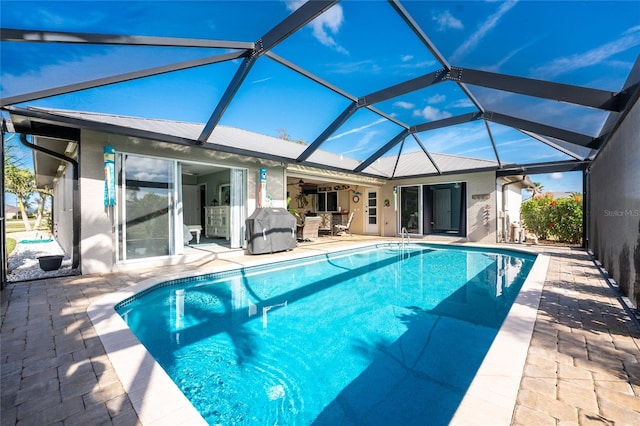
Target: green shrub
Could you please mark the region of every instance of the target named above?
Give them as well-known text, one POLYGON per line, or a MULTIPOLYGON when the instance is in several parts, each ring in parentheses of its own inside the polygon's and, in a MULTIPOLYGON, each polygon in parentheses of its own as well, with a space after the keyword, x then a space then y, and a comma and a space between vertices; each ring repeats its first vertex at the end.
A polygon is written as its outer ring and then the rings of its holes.
POLYGON ((549 233, 559 241, 577 244, 581 243, 582 237, 582 222, 583 218, 582 203, 582 197, 579 196, 561 198, 550 202, 549 222, 550 228, 549 233))
POLYGON ((550 197, 536 197, 522 203, 521 210, 521 221, 524 227, 530 232, 534 234, 541 239, 547 239, 549 232, 549 215, 550 211, 549 206, 552 200, 550 197))
POLYGON ((536 235, 541 239, 547 239, 551 238, 563 242, 578 244, 582 242, 582 219, 583 215, 582 206, 582 196, 576 195, 553 200, 551 196, 549 195, 542 197, 537 197, 522 203, 521 212, 521 219, 524 227, 536 235))

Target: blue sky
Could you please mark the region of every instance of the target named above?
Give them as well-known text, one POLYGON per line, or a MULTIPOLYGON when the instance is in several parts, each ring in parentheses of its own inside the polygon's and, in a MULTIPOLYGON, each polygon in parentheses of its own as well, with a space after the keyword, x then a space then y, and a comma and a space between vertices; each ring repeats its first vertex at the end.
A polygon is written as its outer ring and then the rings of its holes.
MULTIPOLYGON (((640 1, 406 1, 402 3, 449 64, 458 66, 619 92, 640 51, 640 1)), ((441 68, 441 64, 402 21, 386 1, 343 1, 275 47, 273 52, 357 98, 441 68)), ((2 27, 12 28, 198 38, 254 42, 300 5, 299 1, 180 2, 164 1, 37 2, 0 1, 2 27)), ((0 94, 4 97, 111 75, 220 54, 228 50, 127 46, 106 46, 1 42, 0 94)), ((303 77, 264 55, 256 63, 219 123, 275 136, 284 128, 291 138, 312 142, 351 101, 303 77)), ((30 105, 206 123, 240 62, 231 61, 30 102, 30 105)), ((469 90, 486 110, 506 113, 596 137, 607 115, 602 111, 470 86, 469 90)), ((446 82, 374 105, 382 111, 410 126, 477 110, 457 84, 446 82)), ((321 147, 326 150, 363 160, 396 135, 402 128, 362 108, 321 147)), ((429 151, 495 160, 495 155, 483 121, 417 134, 429 151)), ((509 127, 489 124, 502 163, 520 163, 567 160, 572 158, 509 127)), ((578 173, 531 176, 549 191, 581 191, 582 184, 578 173)), ((405 150, 419 149, 416 143, 407 140, 405 150)), ((575 149, 581 157, 589 150, 575 149)))

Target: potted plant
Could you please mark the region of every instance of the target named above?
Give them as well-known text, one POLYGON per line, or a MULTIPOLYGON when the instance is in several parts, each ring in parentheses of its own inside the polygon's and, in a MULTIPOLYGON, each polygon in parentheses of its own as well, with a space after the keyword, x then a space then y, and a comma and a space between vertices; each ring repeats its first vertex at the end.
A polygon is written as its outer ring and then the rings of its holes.
POLYGON ((41 256, 37 258, 39 262, 40 268, 45 271, 51 271, 59 269, 61 266, 64 255, 47 255, 45 256, 41 256))
POLYGON ((287 197, 287 209, 290 214, 291 214, 301 223, 303 222, 303 218, 302 217, 298 211, 290 206, 291 202, 291 197, 287 197))

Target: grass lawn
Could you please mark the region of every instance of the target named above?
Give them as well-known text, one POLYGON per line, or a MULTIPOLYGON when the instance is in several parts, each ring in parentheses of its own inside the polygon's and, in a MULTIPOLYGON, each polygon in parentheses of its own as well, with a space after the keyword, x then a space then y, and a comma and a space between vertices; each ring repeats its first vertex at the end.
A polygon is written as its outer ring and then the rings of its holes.
MULTIPOLYGON (((10 220, 6 220, 6 232, 7 234, 26 231, 23 221, 20 219, 12 219, 10 220)), ((48 231, 44 223, 43 222, 37 231, 48 231)), ((28 219, 32 229, 35 224, 35 219, 28 219)))
POLYGON ((12 253, 13 249, 14 250, 17 243, 17 242, 15 239, 11 238, 6 238, 6 245, 7 255, 12 253))

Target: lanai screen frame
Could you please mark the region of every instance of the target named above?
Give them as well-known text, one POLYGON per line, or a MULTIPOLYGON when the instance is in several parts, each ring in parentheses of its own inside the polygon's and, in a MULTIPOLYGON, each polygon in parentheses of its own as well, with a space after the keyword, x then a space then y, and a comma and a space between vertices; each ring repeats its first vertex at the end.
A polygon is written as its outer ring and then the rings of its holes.
MULTIPOLYGON (((207 65, 236 60, 242 61, 197 138, 183 140, 187 145, 203 146, 218 124, 254 65, 262 57, 266 57, 284 66, 345 98, 350 103, 306 148, 292 163, 387 179, 394 179, 471 172, 475 170, 446 171, 441 168, 420 140, 417 134, 469 122, 483 121, 496 158, 495 170, 499 176, 527 173, 544 173, 579 170, 585 170, 632 102, 640 82, 639 57, 623 89, 615 92, 453 66, 443 55, 400 1, 388 0, 391 8, 438 62, 442 68, 362 96, 356 96, 326 81, 300 66, 274 53, 272 49, 339 2, 322 0, 304 3, 256 41, 240 41, 193 39, 188 38, 106 34, 2 28, 0 33, 2 42, 25 42, 106 45, 150 46, 232 49, 232 52, 52 88, 0 98, 0 107, 7 110, 37 117, 18 106, 36 100, 207 65), (609 118, 596 137, 486 109, 470 91, 468 85, 566 103, 608 112, 609 118), (361 109, 368 110, 403 129, 354 168, 344 168, 337 164, 318 164, 310 159, 336 130, 361 109), (453 82, 465 94, 477 111, 410 126, 375 107, 377 103, 445 82, 453 82), (490 122, 510 127, 542 143, 570 156, 572 160, 525 164, 508 164, 500 159, 489 126, 490 122), (370 166, 385 155, 402 155, 402 151, 396 148, 408 138, 415 140, 424 154, 424 159, 433 165, 435 172, 408 176, 394 167, 392 175, 382 175, 370 166), (589 148, 589 155, 578 155, 571 147, 589 148)), ((254 157, 263 158, 263 153, 257 151, 249 153, 254 157)), ((16 131, 31 132, 18 125, 16 131)))

